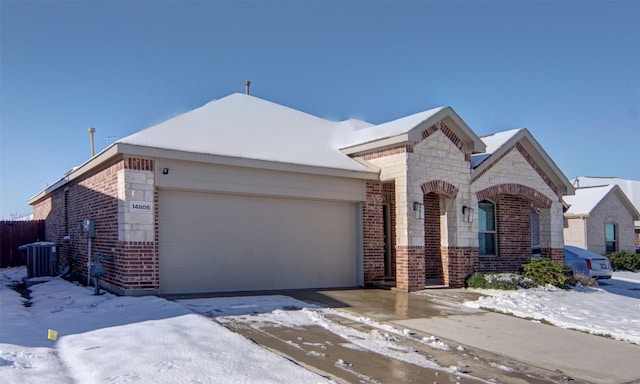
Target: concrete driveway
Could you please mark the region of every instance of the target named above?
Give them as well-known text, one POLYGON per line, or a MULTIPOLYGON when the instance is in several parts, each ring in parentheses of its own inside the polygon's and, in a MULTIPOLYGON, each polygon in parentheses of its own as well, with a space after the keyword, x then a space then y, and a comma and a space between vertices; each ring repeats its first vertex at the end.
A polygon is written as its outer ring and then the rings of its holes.
MULTIPOLYGON (((433 289, 410 294, 384 290, 353 290, 305 291, 285 293, 288 295, 307 302, 320 304, 402 328, 408 328, 420 334, 434 335, 451 343, 505 358, 543 371, 563 374, 565 380, 573 379, 589 383, 640 383, 640 346, 580 332, 560 328, 523 319, 462 306, 464 300, 474 300, 480 295, 460 289, 433 289)), ((541 378, 546 378, 557 382, 558 378, 542 374, 541 378)))

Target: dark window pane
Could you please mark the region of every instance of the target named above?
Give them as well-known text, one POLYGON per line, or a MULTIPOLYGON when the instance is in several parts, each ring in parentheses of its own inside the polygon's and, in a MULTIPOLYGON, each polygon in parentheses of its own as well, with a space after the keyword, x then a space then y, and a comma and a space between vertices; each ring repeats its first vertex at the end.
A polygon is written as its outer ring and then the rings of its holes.
POLYGON ((612 253, 616 251, 616 246, 615 242, 606 241, 606 249, 605 251, 607 254, 612 253))
POLYGON ((496 255, 495 237, 495 233, 479 233, 479 255, 496 255))

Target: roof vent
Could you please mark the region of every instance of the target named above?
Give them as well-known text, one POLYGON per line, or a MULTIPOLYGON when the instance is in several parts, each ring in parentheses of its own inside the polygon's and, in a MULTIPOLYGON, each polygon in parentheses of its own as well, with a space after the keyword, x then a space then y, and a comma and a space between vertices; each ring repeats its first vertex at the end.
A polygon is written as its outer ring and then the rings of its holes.
POLYGON ((93 127, 89 127, 88 130, 90 137, 90 145, 91 157, 94 157, 95 153, 94 140, 94 134, 96 131, 97 130, 93 127))
POLYGON ((249 95, 249 90, 251 82, 248 80, 246 80, 245 83, 245 94, 248 95, 249 95))

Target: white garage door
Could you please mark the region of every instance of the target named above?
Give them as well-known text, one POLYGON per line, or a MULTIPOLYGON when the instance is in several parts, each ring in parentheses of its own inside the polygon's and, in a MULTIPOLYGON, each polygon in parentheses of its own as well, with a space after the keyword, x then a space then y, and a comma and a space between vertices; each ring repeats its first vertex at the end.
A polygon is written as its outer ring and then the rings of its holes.
POLYGON ((187 293, 355 286, 357 282, 356 205, 352 203, 258 197, 178 191, 159 191, 159 216, 160 293, 187 293))

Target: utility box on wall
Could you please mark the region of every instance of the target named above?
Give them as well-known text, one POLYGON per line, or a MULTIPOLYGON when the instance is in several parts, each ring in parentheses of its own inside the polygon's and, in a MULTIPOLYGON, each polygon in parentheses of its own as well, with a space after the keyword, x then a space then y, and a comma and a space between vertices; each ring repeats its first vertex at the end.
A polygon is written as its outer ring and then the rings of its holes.
POLYGON ((19 250, 23 251, 26 256, 27 274, 27 278, 49 276, 54 276, 56 272, 55 266, 58 259, 58 247, 55 243, 49 242, 36 242, 19 247, 19 250))

